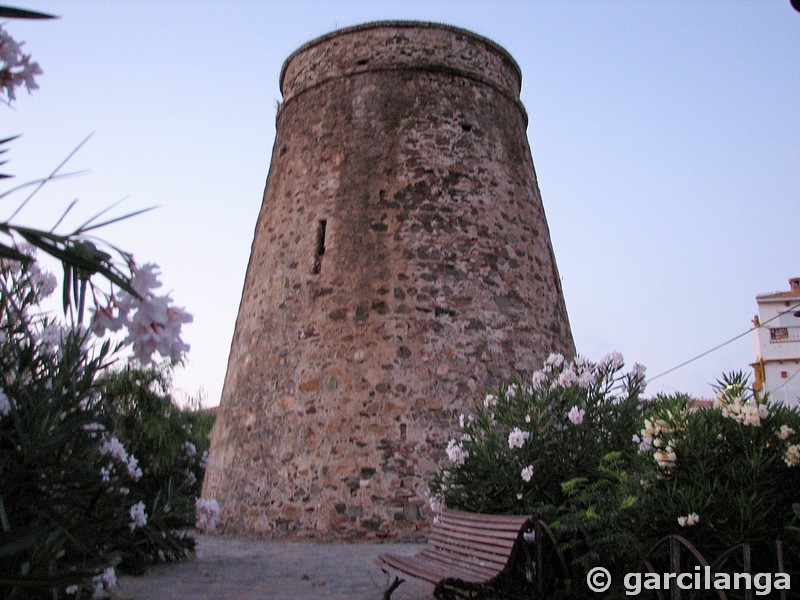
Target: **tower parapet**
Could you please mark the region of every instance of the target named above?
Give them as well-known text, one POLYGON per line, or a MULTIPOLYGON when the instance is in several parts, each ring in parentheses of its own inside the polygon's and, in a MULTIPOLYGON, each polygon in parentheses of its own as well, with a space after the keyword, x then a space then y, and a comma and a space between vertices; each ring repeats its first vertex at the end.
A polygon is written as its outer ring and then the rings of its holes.
POLYGON ((280 87, 285 103, 301 92, 332 79, 349 76, 368 71, 393 70, 413 70, 438 71, 472 79, 495 88, 514 102, 518 102, 521 88, 521 70, 511 55, 502 47, 488 39, 462 29, 441 24, 409 21, 383 21, 370 23, 335 31, 306 43, 288 57, 283 66, 280 77, 280 87), (453 35, 442 35, 448 31, 453 35))

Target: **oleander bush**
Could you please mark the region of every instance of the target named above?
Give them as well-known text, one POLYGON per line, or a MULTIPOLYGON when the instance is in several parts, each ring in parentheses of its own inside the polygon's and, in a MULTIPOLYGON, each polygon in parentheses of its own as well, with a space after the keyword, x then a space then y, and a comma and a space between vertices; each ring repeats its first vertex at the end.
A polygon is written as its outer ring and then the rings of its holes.
POLYGON ((459 416, 459 435, 448 442, 448 462, 431 483, 432 507, 436 510, 438 504, 476 512, 535 515, 547 523, 564 544, 574 569, 591 566, 602 556, 604 566, 624 560, 630 556, 630 529, 625 525, 632 520, 639 493, 638 474, 643 459, 630 439, 641 423, 642 409, 640 398, 644 384, 644 369, 639 364, 626 373, 621 355, 613 353, 595 363, 580 357, 568 362, 562 355, 552 354, 528 382, 518 381, 488 396, 469 414, 459 416))
MULTIPOLYGON (((774 404, 751 390, 743 373, 736 372, 724 376, 717 384, 717 394, 712 407, 694 410, 688 397, 680 394, 658 398, 647 407, 643 427, 635 438, 643 455, 648 457, 647 472, 643 473, 643 485, 646 490, 641 507, 642 517, 639 521, 639 535, 643 542, 653 543, 668 534, 677 533, 686 538, 706 556, 717 557, 742 544, 747 543, 773 548, 776 540, 783 540, 790 548, 796 547, 797 535, 791 528, 794 517, 793 505, 800 495, 800 412, 779 403, 774 404)), ((728 562, 729 571, 741 569, 742 552, 731 552, 728 562)), ((755 560, 773 560, 774 551, 754 553, 755 560)))
POLYGON ((175 560, 188 557, 194 549, 194 539, 188 534, 196 522, 196 500, 199 496, 208 453, 210 429, 213 424, 213 416, 201 410, 197 401, 194 407, 180 407, 172 396, 169 367, 143 368, 128 364, 123 368, 102 375, 99 382, 103 392, 103 409, 111 423, 111 428, 131 454, 136 456, 143 473, 135 487, 145 502, 148 513, 146 526, 136 529, 134 539, 127 549, 122 566, 130 572, 140 573, 146 564, 162 560, 175 560))
POLYGON ((0 512, 0 598, 91 597, 116 584, 116 568, 139 573, 149 561, 181 559, 193 551, 193 541, 186 534, 196 523, 195 503, 202 475, 211 417, 203 412, 179 408, 171 396, 167 369, 130 365, 115 370, 112 366, 121 361, 119 344, 100 340, 77 323, 67 327, 41 308, 41 303, 56 288, 55 278, 41 270, 30 249, 21 248, 31 261, 0 260, 0 512))
MULTIPOLYGON (((638 365, 625 374, 621 357, 614 352, 595 364, 579 356, 569 362, 559 355, 551 355, 529 381, 518 381, 489 395, 468 414, 460 415, 457 433, 446 447, 447 461, 431 482, 431 506, 435 512, 442 505, 477 512, 535 515, 550 526, 571 573, 558 597, 594 597, 583 582, 587 571, 601 565, 618 574, 645 571, 644 558, 669 571, 668 544, 658 544, 669 535, 681 535, 722 572, 744 571, 742 544, 750 544, 752 572, 778 572, 775 540, 782 541, 784 569, 797 569, 800 474, 800 413, 794 408, 772 403, 752 391, 743 373, 726 374, 716 386, 718 394, 712 406, 700 408, 685 394, 660 395, 652 399, 644 399, 644 369, 638 365)), ((606 597, 626 597, 620 575, 606 597)), ((559 565, 551 564, 541 576, 551 581, 559 565)))

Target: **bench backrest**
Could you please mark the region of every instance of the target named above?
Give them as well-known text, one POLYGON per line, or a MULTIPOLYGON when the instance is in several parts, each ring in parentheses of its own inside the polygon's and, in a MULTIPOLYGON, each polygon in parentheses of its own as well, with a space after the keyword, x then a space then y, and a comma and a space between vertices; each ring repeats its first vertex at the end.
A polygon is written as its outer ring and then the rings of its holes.
POLYGON ((512 549, 521 529, 528 523, 533 526, 534 520, 528 516, 486 515, 464 512, 445 508, 432 528, 428 545, 434 552, 460 555, 469 562, 478 562, 487 566, 494 566, 499 573, 506 565, 512 549))

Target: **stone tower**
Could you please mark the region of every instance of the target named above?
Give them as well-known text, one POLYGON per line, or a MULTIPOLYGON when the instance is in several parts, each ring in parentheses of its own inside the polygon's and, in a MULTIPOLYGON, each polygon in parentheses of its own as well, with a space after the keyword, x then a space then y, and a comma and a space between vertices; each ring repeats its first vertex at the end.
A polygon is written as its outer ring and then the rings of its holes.
POLYGON ((277 132, 262 206, 257 222, 204 484, 204 496, 219 500, 224 532, 239 535, 331 538, 412 537, 426 525, 428 476, 435 470, 458 415, 501 382, 532 372, 551 351, 574 354, 574 347, 526 133, 527 117, 519 98, 522 74, 513 58, 496 43, 468 31, 444 25, 418 22, 378 22, 339 30, 305 44, 285 61, 280 78, 283 100, 277 116, 277 132))

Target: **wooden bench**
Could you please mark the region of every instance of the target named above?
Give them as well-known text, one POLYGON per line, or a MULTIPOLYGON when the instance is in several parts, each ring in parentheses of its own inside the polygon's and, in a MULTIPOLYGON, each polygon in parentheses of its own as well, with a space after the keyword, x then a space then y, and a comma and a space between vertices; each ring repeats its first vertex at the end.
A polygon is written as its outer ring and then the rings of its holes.
POLYGON ((535 565, 531 553, 533 545, 524 538, 531 540, 537 529, 537 521, 530 516, 485 515, 445 509, 433 525, 429 539, 424 549, 415 555, 381 554, 375 563, 394 580, 384 594, 384 600, 390 600, 392 592, 406 579, 412 578, 434 588, 434 596, 438 599, 496 597, 508 598, 523 597, 531 590, 535 565))

